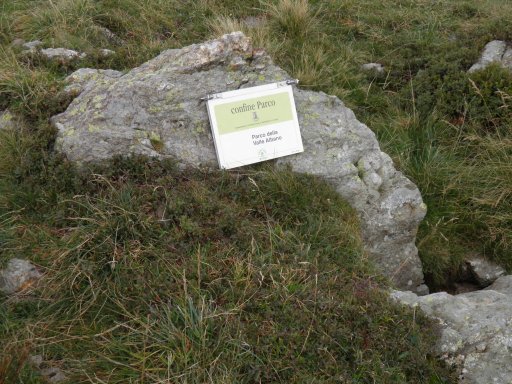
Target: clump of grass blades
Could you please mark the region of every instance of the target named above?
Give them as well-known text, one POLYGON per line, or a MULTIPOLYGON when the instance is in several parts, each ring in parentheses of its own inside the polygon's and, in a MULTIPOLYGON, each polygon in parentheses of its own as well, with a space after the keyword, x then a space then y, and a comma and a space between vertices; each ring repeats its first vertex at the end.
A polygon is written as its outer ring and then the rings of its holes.
POLYGON ((14 112, 18 112, 25 115, 30 118, 37 119, 42 113, 47 116, 56 111, 59 101, 56 96, 60 88, 60 84, 56 75, 49 70, 42 68, 33 68, 28 64, 21 61, 17 58, 13 51, 7 48, 0 47, 0 109, 9 107, 14 112))
MULTIPOLYGON (((31 9, 25 9, 14 13, 14 30, 21 36, 28 39, 38 39, 47 41, 52 46, 60 46, 78 49, 90 48, 89 41, 100 38, 94 22, 94 17, 97 12, 97 8, 94 2, 89 0, 56 0, 54 1, 39 1, 37 5, 31 9)), ((98 42, 105 43, 104 39, 98 42)))
POLYGON ((306 0, 279 0, 276 2, 261 2, 265 10, 271 17, 272 21, 275 22, 279 30, 286 35, 287 38, 302 38, 315 29, 318 21, 316 16, 318 12, 314 12, 310 3, 306 0))

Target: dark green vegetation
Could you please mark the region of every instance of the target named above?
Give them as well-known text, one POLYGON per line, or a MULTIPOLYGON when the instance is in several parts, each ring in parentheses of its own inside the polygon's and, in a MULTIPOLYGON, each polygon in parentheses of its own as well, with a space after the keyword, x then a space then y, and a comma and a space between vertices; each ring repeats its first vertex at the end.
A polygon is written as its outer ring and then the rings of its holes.
POLYGON ((467 71, 485 44, 492 39, 512 39, 512 5, 508 0, 466 1, 333 0, 325 1, 143 0, 0 0, 0 110, 7 108, 21 116, 14 132, 0 132, 0 265, 13 256, 30 258, 43 267, 47 277, 30 299, 18 302, 1 297, 0 316, 1 339, 0 382, 41 382, 25 363, 27 355, 39 353, 63 366, 74 382, 322 382, 437 383, 447 376, 429 356, 429 327, 421 316, 391 306, 379 289, 385 285, 361 256, 354 214, 328 188, 316 181, 258 167, 239 173, 176 172, 170 164, 158 164, 145 159, 119 160, 81 173, 51 152, 54 135, 47 118, 65 108, 68 101, 59 94, 64 76, 80 66, 127 70, 151 58, 164 49, 183 46, 225 32, 242 29, 306 87, 338 95, 378 134, 384 150, 391 154, 401 170, 417 183, 430 210, 417 239, 421 256, 431 281, 441 286, 456 274, 464 254, 479 252, 512 269, 512 76, 496 66, 467 76, 467 71), (10 44, 14 38, 41 39, 46 46, 79 49, 90 54, 85 61, 58 66, 23 54, 10 44), (362 73, 360 64, 372 61, 384 63, 385 75, 362 73), (97 48, 112 48, 118 53, 110 58, 101 57, 97 48), (108 27, 119 39, 106 37, 101 28, 108 27))

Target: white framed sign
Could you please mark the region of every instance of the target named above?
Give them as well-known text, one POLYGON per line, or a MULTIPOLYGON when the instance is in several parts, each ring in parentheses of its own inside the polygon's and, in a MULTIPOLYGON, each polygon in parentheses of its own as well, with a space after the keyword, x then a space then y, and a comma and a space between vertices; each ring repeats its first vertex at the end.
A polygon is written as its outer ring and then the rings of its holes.
POLYGON ((207 105, 218 160, 220 168, 228 169, 302 152, 303 148, 293 94, 290 80, 266 85, 209 95, 207 105))

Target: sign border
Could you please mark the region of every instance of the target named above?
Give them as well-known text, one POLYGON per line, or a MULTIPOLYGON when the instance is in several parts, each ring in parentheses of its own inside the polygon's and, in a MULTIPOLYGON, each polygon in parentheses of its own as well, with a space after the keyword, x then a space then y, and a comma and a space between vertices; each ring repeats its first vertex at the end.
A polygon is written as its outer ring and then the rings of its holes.
MULTIPOLYGON (((292 84, 298 84, 297 80, 284 81, 246 88, 208 95, 205 99, 207 103, 208 114, 218 162, 221 169, 230 169, 290 155, 302 152, 304 151, 296 107, 294 99, 292 84), (290 106, 292 114, 292 118, 291 123, 294 129, 295 147, 277 152, 275 152, 270 155, 258 158, 251 156, 234 162, 226 159, 224 152, 230 150, 222 147, 222 140, 221 136, 234 134, 228 133, 220 134, 214 107, 233 98, 238 100, 243 101, 243 96, 252 97, 264 92, 265 96, 284 92, 288 93, 290 100, 290 106)), ((270 130, 273 124, 268 125, 270 130)), ((264 126, 252 129, 264 128, 264 126)))

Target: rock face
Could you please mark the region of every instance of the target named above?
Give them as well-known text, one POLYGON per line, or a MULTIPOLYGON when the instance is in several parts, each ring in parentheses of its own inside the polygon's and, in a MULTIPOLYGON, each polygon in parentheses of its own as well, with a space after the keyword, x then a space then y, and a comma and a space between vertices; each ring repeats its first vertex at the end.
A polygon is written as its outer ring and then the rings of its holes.
POLYGON ((471 67, 468 72, 472 72, 486 68, 489 64, 493 63, 497 63, 504 67, 510 69, 512 72, 512 45, 508 44, 505 41, 495 40, 490 42, 486 45, 478 62, 471 67))
POLYGON ((6 269, 0 271, 0 292, 7 294, 13 294, 26 288, 31 285, 41 277, 41 273, 29 261, 21 259, 13 258, 8 263, 6 269))
POLYGON ((66 78, 67 86, 63 91, 71 95, 76 95, 80 94, 83 90, 90 86, 91 87, 95 87, 98 83, 103 82, 107 83, 110 80, 118 78, 122 76, 122 72, 111 70, 94 69, 86 68, 81 68, 70 75, 66 78))
POLYGON ((439 353, 448 363, 456 365, 460 371, 460 384, 480 384, 484 383, 503 384, 512 384, 512 275, 501 277, 487 289, 453 296, 443 292, 420 297, 411 292, 393 291, 392 297, 409 306, 419 306, 429 316, 439 321, 442 328, 442 335, 437 347, 439 353))
MULTIPOLYGON (((52 121, 59 133, 55 146, 72 160, 83 163, 105 159, 117 154, 141 154, 159 158, 173 157, 185 165, 217 167, 216 155, 211 135, 205 102, 200 99, 209 94, 290 79, 287 73, 275 65, 263 50, 252 50, 251 41, 238 31, 215 40, 178 49, 171 49, 120 77, 97 72, 90 76, 75 76, 75 92, 80 94, 62 114, 53 117, 52 121)), ((304 153, 276 160, 278 165, 290 165, 293 170, 319 176, 330 182, 343 197, 358 211, 361 218, 366 249, 381 271, 392 279, 398 288, 413 290, 424 290, 422 269, 414 242, 418 224, 424 216, 426 209, 416 186, 395 169, 389 156, 381 152, 374 133, 357 119, 353 113, 338 98, 324 94, 295 88, 294 92, 305 149, 304 153)))

